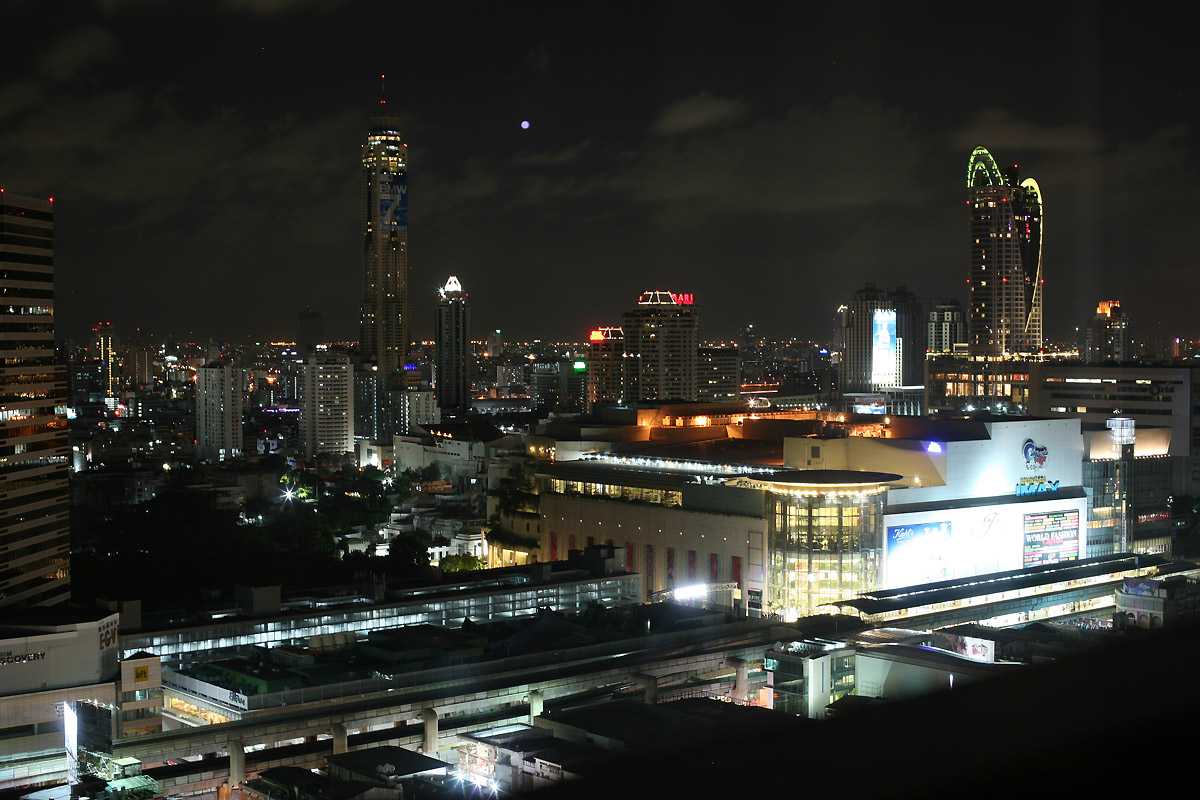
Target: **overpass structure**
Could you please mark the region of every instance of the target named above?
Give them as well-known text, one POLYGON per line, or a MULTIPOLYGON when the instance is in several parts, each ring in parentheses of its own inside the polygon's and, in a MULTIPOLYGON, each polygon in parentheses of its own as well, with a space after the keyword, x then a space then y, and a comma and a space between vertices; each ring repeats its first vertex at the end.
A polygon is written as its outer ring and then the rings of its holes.
POLYGON ((113 756, 138 758, 156 779, 165 780, 179 792, 225 782, 238 786, 246 776, 248 763, 254 771, 281 764, 307 764, 327 752, 342 753, 351 747, 387 743, 416 746, 429 756, 457 743, 457 736, 512 721, 527 721, 540 714, 545 704, 569 703, 622 691, 639 690, 650 703, 664 693, 709 685, 726 685, 744 701, 750 686, 750 673, 761 668, 764 651, 777 640, 795 638, 796 630, 758 621, 745 621, 491 661, 464 667, 449 667, 414 675, 406 683, 368 696, 342 697, 267 710, 226 723, 180 729, 114 741, 113 756))

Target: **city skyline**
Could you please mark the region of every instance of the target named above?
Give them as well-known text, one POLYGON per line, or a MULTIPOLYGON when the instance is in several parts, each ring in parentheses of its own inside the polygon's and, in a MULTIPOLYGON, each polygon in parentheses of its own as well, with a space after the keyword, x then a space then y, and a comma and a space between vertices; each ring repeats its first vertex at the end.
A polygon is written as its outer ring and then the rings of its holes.
MULTIPOLYGON (((617 10, 594 32, 565 35, 576 11, 476 13, 487 24, 452 44, 436 33, 413 43, 400 68, 394 56, 347 47, 354 14, 336 4, 225 6, 193 17, 197 33, 229 35, 218 59, 183 44, 171 58, 145 32, 159 20, 144 7, 105 4, 92 7, 28 6, 31 35, 12 50, 18 73, 0 101, 6 129, 0 154, 0 186, 60 198, 61 329, 74 337, 97 319, 114 319, 122 328, 176 326, 205 335, 287 336, 301 307, 321 302, 331 337, 358 338, 362 262, 358 149, 378 97, 378 74, 388 73, 389 110, 403 118, 413 164, 412 288, 420 297, 452 272, 473 287, 479 329, 502 327, 512 335, 578 339, 621 312, 629 296, 648 282, 694 291, 711 333, 729 335, 750 321, 781 334, 822 336, 837 304, 882 269, 924 299, 965 298, 960 163, 978 142, 1021 162, 1053 198, 1054 220, 1046 239, 1047 291, 1058 310, 1046 319, 1046 335, 1063 339, 1102 296, 1120 296, 1131 309, 1150 306, 1149 286, 1166 279, 1191 280, 1183 212, 1190 189, 1189 105, 1172 80, 1158 80, 1128 97, 1140 73, 1177 74, 1173 54, 1116 10, 1044 13, 1042 35, 1060 45, 1016 67, 1030 79, 976 76, 978 103, 963 103, 956 82, 940 75, 946 63, 968 63, 974 51, 964 27, 927 25, 928 14, 882 11, 846 35, 837 12, 802 26, 782 10, 755 24, 736 19, 732 8, 702 22, 660 10, 617 10), (774 292, 796 296, 797 309, 760 304, 758 283, 731 280, 734 268, 768 276, 774 292), (214 292, 235 278, 240 286, 219 308, 200 310, 187 293, 214 292), (1134 59, 1142 72, 1088 68, 1104 59, 1134 59), (810 47, 759 47, 798 29, 810 47), (1152 120, 1137 105, 1162 101, 1180 112, 1152 120), (560 302, 561 271, 570 271, 576 301, 560 302), (668 68, 650 54, 661 47, 679 64, 668 68), (910 33, 900 45, 884 34, 898 25, 910 33), (327 50, 333 60, 314 63, 304 54, 327 50), (578 306, 595 307, 595 319, 578 320, 578 306), (506 309, 540 311, 509 320, 506 309)), ((1183 300, 1168 300, 1156 315, 1174 333, 1193 334, 1183 300)), ((411 339, 432 334, 432 312, 416 305, 411 339)), ((437 32, 438 12, 421 10, 412 26, 437 32)))

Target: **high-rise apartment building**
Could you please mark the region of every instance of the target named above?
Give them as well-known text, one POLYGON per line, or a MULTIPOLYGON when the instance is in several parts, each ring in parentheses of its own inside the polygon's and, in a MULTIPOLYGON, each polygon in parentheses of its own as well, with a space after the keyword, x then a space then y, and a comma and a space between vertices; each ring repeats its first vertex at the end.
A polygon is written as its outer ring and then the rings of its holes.
POLYGON ((306 457, 311 459, 320 454, 339 455, 354 452, 354 389, 353 366, 346 355, 317 351, 304 362, 304 383, 301 402, 301 433, 306 457))
POLYGON ((714 345, 699 348, 698 357, 699 400, 711 402, 726 402, 735 401, 740 398, 741 364, 739 349, 734 346, 724 346, 714 345))
POLYGON ((959 302, 952 300, 946 300, 937 303, 928 310, 928 318, 926 348, 928 353, 949 354, 955 352, 956 346, 966 347, 967 339, 967 330, 966 317, 959 302))
POLYGON ((0 338, 0 498, 0 606, 53 604, 70 600, 69 447, 65 408, 67 404, 67 373, 56 360, 54 316, 54 240, 55 218, 53 201, 14 196, 0 187, 0 289, 6 299, 0 310, 5 335, 0 338))
POLYGON ((400 132, 399 118, 382 114, 373 118, 363 150, 364 207, 364 278, 360 322, 360 356, 376 364, 387 379, 403 364, 409 341, 409 296, 407 162, 407 146, 400 132))
POLYGON ((391 400, 394 418, 394 435, 413 436, 419 434, 419 429, 440 423, 441 418, 434 391, 426 388, 408 388, 392 391, 391 400))
POLYGON ((968 165, 967 182, 972 238, 969 283, 968 333, 970 354, 988 356, 1038 352, 1043 346, 1044 271, 1043 266, 1043 202, 1040 188, 1033 178, 1020 179, 1018 163, 1002 171, 986 148, 978 147, 972 152, 968 165))
POLYGON ((468 347, 470 324, 470 307, 469 296, 456 276, 450 276, 444 286, 438 290, 435 325, 435 384, 438 403, 443 412, 468 410, 470 404, 468 373, 468 347))
POLYGON ((1086 363, 1124 362, 1130 358, 1128 346, 1128 319, 1120 307, 1120 300, 1101 300, 1097 306, 1095 314, 1089 321, 1085 331, 1083 352, 1081 354, 1086 363))
POLYGON ((218 360, 206 364, 197 369, 195 387, 195 425, 197 454, 200 459, 217 462, 238 457, 243 450, 243 398, 241 369, 235 364, 227 360, 218 360))
POLYGON ((642 401, 696 401, 699 397, 697 366, 699 339, 699 314, 692 294, 648 289, 640 295, 634 308, 624 313, 622 328, 625 340, 626 365, 625 378, 625 399, 627 403, 642 401))
POLYGON ((387 441, 392 434, 391 429, 390 395, 386 381, 377 364, 369 363, 361 363, 355 366, 354 375, 355 407, 355 438, 371 442, 387 441))
POLYGON ((624 399, 625 356, 623 330, 619 327, 599 327, 590 331, 588 346, 586 399, 585 406, 589 412, 598 405, 609 405, 622 403, 624 399))
POLYGON ((902 287, 892 290, 883 290, 869 284, 854 294, 850 302, 842 307, 843 362, 842 367, 842 392, 864 393, 922 384, 924 375, 925 341, 925 326, 920 304, 914 295, 902 287))
POLYGON ((96 353, 101 366, 102 387, 105 397, 114 397, 116 393, 118 376, 116 361, 116 354, 112 331, 112 325, 110 321, 103 321, 95 323, 92 328, 96 353))

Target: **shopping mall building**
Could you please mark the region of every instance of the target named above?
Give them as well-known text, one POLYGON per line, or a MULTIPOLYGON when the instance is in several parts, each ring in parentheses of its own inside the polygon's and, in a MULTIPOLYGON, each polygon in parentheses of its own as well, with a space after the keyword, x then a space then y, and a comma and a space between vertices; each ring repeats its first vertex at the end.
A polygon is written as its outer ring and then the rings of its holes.
POLYGON ((539 463, 536 467, 540 548, 551 560, 595 542, 624 546, 627 570, 641 573, 646 599, 669 592, 695 593, 697 584, 736 586, 740 610, 752 616, 773 615, 788 620, 830 608, 828 603, 868 591, 1038 566, 1087 556, 1088 497, 1083 484, 1085 441, 1079 420, 1006 417, 945 420, 888 416, 867 435, 853 429, 826 428, 812 435, 783 435, 775 442, 749 443, 735 436, 721 441, 619 443, 576 460, 539 463))

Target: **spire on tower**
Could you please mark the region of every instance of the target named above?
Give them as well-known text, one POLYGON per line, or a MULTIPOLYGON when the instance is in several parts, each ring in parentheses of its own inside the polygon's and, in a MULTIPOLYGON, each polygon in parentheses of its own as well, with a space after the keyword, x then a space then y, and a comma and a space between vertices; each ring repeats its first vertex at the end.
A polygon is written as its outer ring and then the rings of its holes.
POLYGON ((379 77, 380 81, 380 87, 379 106, 386 106, 387 102, 386 97, 386 91, 385 80, 386 76, 384 73, 380 73, 379 77))

